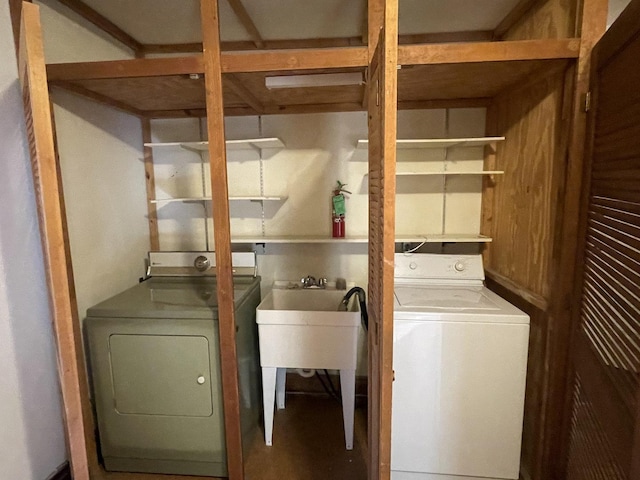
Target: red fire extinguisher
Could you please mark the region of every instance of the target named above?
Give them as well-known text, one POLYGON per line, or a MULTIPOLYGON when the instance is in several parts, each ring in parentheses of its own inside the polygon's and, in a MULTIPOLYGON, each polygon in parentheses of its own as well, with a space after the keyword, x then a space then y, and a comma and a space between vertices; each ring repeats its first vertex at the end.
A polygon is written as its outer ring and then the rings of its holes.
POLYGON ((332 238, 345 238, 345 230, 346 224, 345 220, 346 210, 344 193, 352 194, 343 188, 347 184, 342 184, 338 179, 337 184, 332 193, 332 238))

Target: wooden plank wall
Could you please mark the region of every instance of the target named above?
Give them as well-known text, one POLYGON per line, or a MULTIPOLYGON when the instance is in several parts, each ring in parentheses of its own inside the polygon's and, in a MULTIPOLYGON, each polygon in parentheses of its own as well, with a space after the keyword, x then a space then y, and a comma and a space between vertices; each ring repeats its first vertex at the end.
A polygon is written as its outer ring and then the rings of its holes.
POLYGON ((488 189, 484 201, 485 215, 483 221, 483 233, 493 237, 493 241, 485 253, 485 266, 490 287, 529 314, 531 318, 524 429, 523 434, 522 467, 525 478, 543 479, 543 468, 540 444, 547 433, 543 427, 546 408, 547 382, 549 363, 547 343, 549 339, 549 318, 546 310, 552 299, 552 270, 556 240, 561 211, 558 207, 562 200, 568 138, 565 80, 573 67, 552 72, 541 80, 497 97, 490 111, 491 115, 487 135, 505 135, 506 141, 499 144, 494 156, 487 156, 493 168, 506 171, 504 175, 488 189))
POLYGON ((528 87, 506 93, 496 98, 493 105, 496 117, 496 130, 487 134, 506 136, 506 141, 498 144, 493 168, 506 172, 492 187, 493 204, 486 208, 492 212, 491 226, 483 232, 494 239, 485 258, 485 266, 490 273, 506 278, 539 299, 548 302, 550 295, 550 282, 549 275, 554 236, 553 226, 557 213, 557 205, 562 176, 566 143, 563 139, 562 107, 563 103, 565 71, 560 70, 528 87))
POLYGON ((580 4, 580 0, 542 0, 534 3, 530 10, 501 37, 502 40, 521 40, 551 38, 555 39, 576 37, 578 31, 577 27, 578 9, 580 4))

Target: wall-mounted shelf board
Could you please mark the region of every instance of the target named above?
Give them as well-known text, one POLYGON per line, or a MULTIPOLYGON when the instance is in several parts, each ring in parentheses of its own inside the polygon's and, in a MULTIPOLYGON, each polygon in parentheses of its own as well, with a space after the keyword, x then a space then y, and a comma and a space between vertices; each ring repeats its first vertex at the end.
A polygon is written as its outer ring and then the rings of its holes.
MULTIPOLYGON (((398 139, 396 142, 396 149, 430 149, 441 148, 464 147, 475 147, 487 145, 495 142, 504 141, 506 137, 480 137, 476 138, 462 138, 440 139, 398 139)), ((368 149, 368 139, 360 139, 357 144, 357 149, 368 149)))
MULTIPOLYGON (((225 141, 227 151, 232 151, 252 149, 271 149, 284 148, 285 146, 281 139, 273 137, 275 138, 242 139, 240 140, 229 140, 225 141)), ((144 146, 154 148, 165 148, 178 147, 197 152, 208 151, 208 141, 199 141, 197 142, 178 142, 156 143, 145 143, 144 146)))
MULTIPOLYGON (((488 171, 480 170, 478 171, 445 171, 423 172, 396 172, 396 176, 420 176, 455 175, 485 175, 504 174, 504 171, 488 171)), ((367 173, 365 176, 369 175, 367 173)))
MULTIPOLYGON (((353 236, 342 238, 336 238, 321 236, 270 236, 265 237, 255 236, 234 236, 231 240, 232 243, 277 243, 281 244, 290 243, 306 244, 335 243, 368 243, 368 237, 364 236, 353 236)), ((463 234, 433 234, 435 235, 414 236, 416 235, 396 236, 395 243, 419 243, 423 242, 428 243, 486 243, 491 242, 492 238, 481 235, 463 234)))
MULTIPOLYGON (((283 196, 230 196, 228 200, 233 201, 284 201, 289 197, 283 196)), ((180 198, 156 199, 150 201, 151 203, 160 204, 164 204, 178 202, 188 203, 189 202, 203 202, 207 201, 210 202, 212 198, 202 197, 184 197, 180 198)))

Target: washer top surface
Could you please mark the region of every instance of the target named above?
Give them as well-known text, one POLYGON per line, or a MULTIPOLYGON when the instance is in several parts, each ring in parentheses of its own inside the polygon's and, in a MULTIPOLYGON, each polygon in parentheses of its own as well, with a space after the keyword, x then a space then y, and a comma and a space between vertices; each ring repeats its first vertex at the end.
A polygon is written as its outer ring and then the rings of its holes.
POLYGON ((406 286, 396 287, 395 294, 398 306, 408 308, 412 307, 417 308, 424 308, 434 310, 442 309, 463 311, 468 310, 479 310, 488 312, 499 311, 500 307, 490 298, 483 292, 483 287, 475 286, 468 286, 458 287, 447 285, 441 287, 434 285, 427 288, 423 286, 406 286))
MULTIPOLYGON (((184 277, 160 277, 149 279, 114 296, 94 306, 87 310, 87 317, 174 318, 178 319, 185 318, 201 318, 206 319, 217 318, 217 294, 215 277, 204 278, 184 277)), ((259 287, 260 277, 234 276, 234 301, 237 308, 252 290, 259 287)))
POLYGON ((486 323, 508 323, 529 324, 529 316, 484 286, 483 282, 484 274, 481 255, 455 255, 421 254, 410 255, 396 254, 395 261, 395 289, 394 316, 396 320, 469 322, 486 323))

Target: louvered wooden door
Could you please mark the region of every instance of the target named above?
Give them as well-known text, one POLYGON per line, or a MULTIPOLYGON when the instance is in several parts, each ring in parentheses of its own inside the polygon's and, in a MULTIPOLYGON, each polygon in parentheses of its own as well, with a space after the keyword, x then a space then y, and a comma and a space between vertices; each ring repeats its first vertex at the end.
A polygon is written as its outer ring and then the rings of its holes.
MULTIPOLYGON (((390 479, 392 365, 394 292, 393 287, 395 235, 395 185, 397 97, 397 35, 386 38, 384 28, 380 33, 376 49, 369 67, 367 90, 368 100, 369 156, 369 248, 368 301, 369 320, 368 337, 368 408, 369 480, 386 480, 390 479)), ((397 8, 393 13, 396 17, 387 21, 397 22, 397 8)))
POLYGON ((634 1, 594 49, 592 84, 591 128, 592 136, 582 215, 585 238, 576 295, 580 300, 573 361, 575 371, 568 452, 567 480, 597 480, 640 479, 640 166, 640 0, 634 1))

